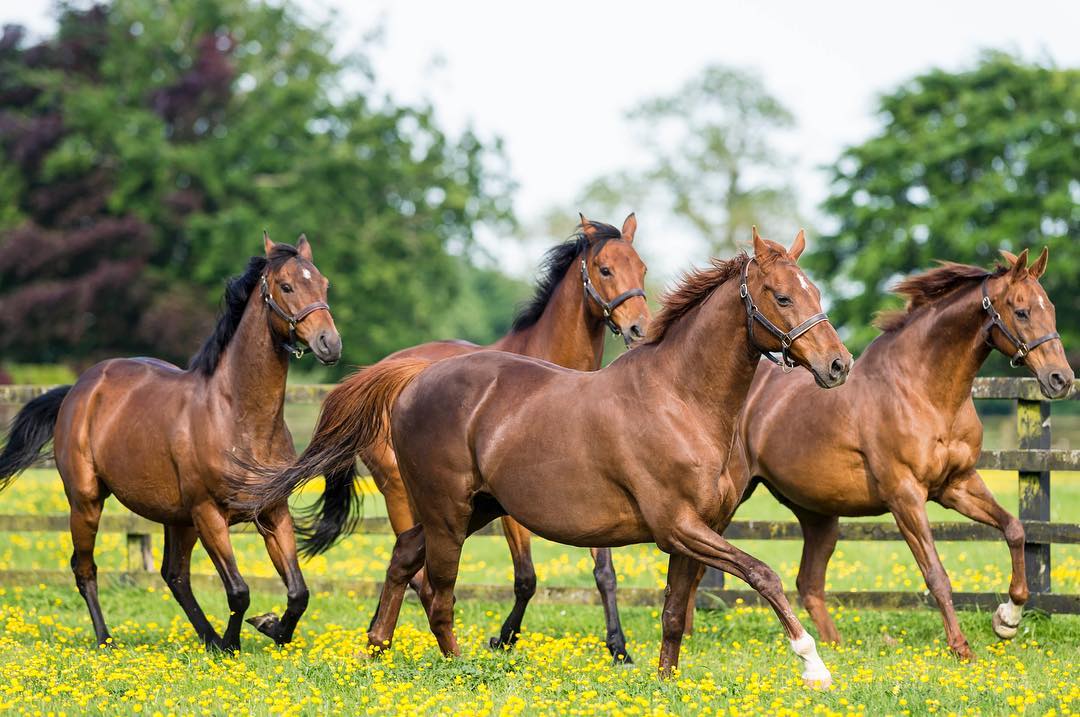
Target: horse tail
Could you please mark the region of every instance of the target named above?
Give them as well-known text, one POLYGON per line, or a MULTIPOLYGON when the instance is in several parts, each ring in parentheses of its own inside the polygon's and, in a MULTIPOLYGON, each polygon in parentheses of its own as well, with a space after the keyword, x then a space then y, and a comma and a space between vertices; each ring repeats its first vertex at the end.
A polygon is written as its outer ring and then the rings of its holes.
POLYGON ((43 448, 52 439, 61 404, 73 386, 68 385, 54 388, 28 402, 18 413, 11 423, 6 443, 0 456, 0 490, 6 488, 15 477, 36 462, 43 448))
POLYGON ((389 441, 389 416, 393 403, 406 386, 433 362, 427 360, 410 358, 385 361, 355 373, 330 392, 323 404, 311 443, 293 464, 283 469, 255 469, 265 479, 256 485, 247 485, 244 490, 252 497, 242 507, 258 515, 268 508, 285 500, 298 488, 319 474, 325 477, 324 492, 313 505, 300 513, 297 527, 302 553, 313 556, 330 548, 343 534, 354 527, 358 516, 357 505, 360 499, 355 484, 357 456, 379 443, 389 441))

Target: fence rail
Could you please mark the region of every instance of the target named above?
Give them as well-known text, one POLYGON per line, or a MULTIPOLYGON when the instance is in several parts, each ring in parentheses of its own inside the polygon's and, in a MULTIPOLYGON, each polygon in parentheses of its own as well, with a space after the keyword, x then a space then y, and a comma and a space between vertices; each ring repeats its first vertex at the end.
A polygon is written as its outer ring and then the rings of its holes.
MULTIPOLYGON (((995 377, 977 379, 973 387, 973 399, 1014 400, 1016 404, 1018 449, 983 451, 978 462, 978 468, 1019 471, 1019 515, 1026 529, 1026 571, 1032 595, 1030 605, 1052 612, 1080 614, 1080 595, 1053 594, 1050 577, 1051 544, 1080 544, 1080 525, 1050 522, 1051 471, 1080 471, 1080 450, 1051 449, 1050 403, 1042 397, 1035 379, 995 377)), ((138 585, 154 583, 150 538, 161 526, 129 513, 104 515, 98 532, 126 534, 128 554, 127 572, 102 577, 107 582, 138 585)), ((933 606, 933 601, 927 592, 849 591, 830 594, 836 604, 870 607, 904 607, 933 606)), ((801 530, 796 522, 758 521, 734 521, 724 534, 731 539, 802 540, 801 530)), ((68 515, 0 515, 0 532, 67 532, 68 515)), ((971 522, 946 522, 932 524, 936 541, 995 541, 1003 539, 997 530, 971 522)), ((895 522, 841 521, 840 540, 903 541, 895 522)), ((709 570, 698 601, 703 608, 740 599, 749 604, 761 604, 757 593, 747 590, 724 590, 722 573, 709 570)), ((0 585, 71 581, 68 571, 12 571, 0 571, 0 585)), ((596 599, 592 589, 552 587, 541 587, 536 598, 553 602, 590 602, 596 599)), ((334 579, 312 581, 314 589, 350 589, 362 596, 375 596, 380 585, 375 581, 334 579)), ((20 405, 49 390, 49 386, 0 386, 0 405, 20 405)), ((298 404, 320 403, 333 385, 289 386, 285 400, 298 404)), ((513 599, 511 586, 460 586, 460 596, 502 600, 513 599)), ((993 609, 1003 596, 986 593, 955 593, 953 602, 960 607, 993 609)), ((655 604, 662 598, 658 590, 623 587, 619 599, 626 604, 655 604)), ((358 531, 373 534, 392 533, 386 518, 366 518, 359 523, 358 531)), ((277 579, 259 578, 248 580, 253 588, 277 588, 277 579)), ((491 536, 501 532, 494 523, 480 532, 491 536)), ((251 526, 236 526, 234 532, 251 531, 251 526)), ((1067 400, 1080 400, 1080 392, 1074 391, 1067 400)), ((217 580, 212 576, 202 576, 201 580, 217 580)))

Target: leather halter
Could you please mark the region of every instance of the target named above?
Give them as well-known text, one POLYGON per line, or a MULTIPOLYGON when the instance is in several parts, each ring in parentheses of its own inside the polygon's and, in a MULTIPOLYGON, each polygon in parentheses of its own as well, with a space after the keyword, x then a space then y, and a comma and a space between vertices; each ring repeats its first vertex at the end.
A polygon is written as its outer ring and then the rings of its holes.
POLYGON ((823 312, 815 314, 787 332, 781 330, 759 311, 749 293, 747 282, 749 264, 756 260, 751 256, 743 265, 739 293, 744 302, 747 313, 747 330, 750 343, 764 357, 780 366, 786 374, 797 366, 787 353, 794 341, 821 322, 828 322, 828 316, 823 312), (754 338, 754 321, 759 323, 771 334, 781 342, 780 358, 773 356, 772 352, 760 346, 754 338))
POLYGON ((604 320, 611 332, 617 336, 622 335, 622 331, 612 318, 612 314, 617 307, 631 298, 639 296, 644 298, 646 294, 642 288, 633 288, 623 292, 609 302, 604 299, 595 288, 588 273, 586 260, 583 256, 580 264, 581 276, 585 295, 590 298, 601 308, 604 320))
POLYGON ((1030 342, 1025 342, 1019 334, 1014 334, 1004 323, 999 312, 995 309, 988 293, 988 283, 990 276, 987 276, 982 283, 982 309, 990 315, 985 327, 986 334, 985 338, 987 343, 993 348, 997 348, 992 340, 992 331, 995 325, 1016 351, 1010 359, 1010 366, 1019 367, 1024 363, 1028 354, 1037 347, 1052 340, 1060 340, 1060 334, 1055 331, 1044 335, 1030 342))
POLYGON ((268 307, 289 325, 289 340, 281 345, 296 358, 300 358, 311 349, 305 345, 301 345, 296 334, 296 327, 301 321, 314 312, 321 310, 329 311, 328 304, 320 301, 311 303, 295 314, 288 314, 274 299, 270 291, 266 275, 264 274, 261 279, 261 295, 268 307))

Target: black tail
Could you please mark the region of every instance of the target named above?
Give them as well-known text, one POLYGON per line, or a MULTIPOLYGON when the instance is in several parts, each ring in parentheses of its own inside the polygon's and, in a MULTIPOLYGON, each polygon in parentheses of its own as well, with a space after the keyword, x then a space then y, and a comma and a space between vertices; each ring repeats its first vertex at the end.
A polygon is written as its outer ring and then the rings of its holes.
POLYGON ((51 440, 61 405, 72 386, 68 385, 55 388, 28 402, 19 412, 10 425, 6 444, 0 457, 0 490, 4 489, 21 472, 35 463, 43 447, 51 440))
POLYGON ((356 486, 357 471, 355 461, 349 465, 325 475, 325 489, 315 502, 299 511, 300 518, 297 522, 296 529, 301 554, 308 557, 323 553, 335 544, 340 537, 353 532, 361 514, 357 509, 360 498, 356 486))

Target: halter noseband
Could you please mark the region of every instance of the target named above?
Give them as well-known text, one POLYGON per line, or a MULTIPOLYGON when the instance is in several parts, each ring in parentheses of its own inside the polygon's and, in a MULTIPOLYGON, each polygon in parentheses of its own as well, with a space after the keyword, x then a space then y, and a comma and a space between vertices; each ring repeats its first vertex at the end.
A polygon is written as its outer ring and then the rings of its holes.
POLYGON ((993 348, 997 348, 993 343, 991 334, 995 325, 1016 351, 1008 363, 1015 368, 1022 365, 1030 352, 1039 346, 1055 339, 1060 340, 1060 334, 1055 331, 1044 335, 1028 343, 1023 340, 1018 334, 1014 334, 1004 323, 999 312, 995 309, 988 293, 988 283, 990 276, 987 276, 982 283, 982 309, 990 315, 985 327, 987 343, 993 348))
POLYGON ((739 293, 744 302, 747 313, 747 323, 748 337, 752 346, 766 358, 781 367, 784 373, 790 372, 796 365, 787 353, 794 341, 819 323, 828 321, 827 315, 823 312, 813 315, 791 330, 785 333, 761 313, 750 296, 747 283, 748 267, 755 259, 751 256, 743 265, 739 293), (781 342, 780 358, 773 356, 772 352, 760 346, 754 338, 754 321, 759 323, 771 334, 781 342))
POLYGON ((639 296, 644 298, 646 294, 642 288, 634 288, 623 292, 609 302, 604 300, 593 284, 588 273, 586 260, 583 256, 580 264, 581 276, 585 295, 590 298, 601 308, 604 320, 611 332, 617 336, 622 335, 622 331, 612 318, 613 311, 623 303, 633 297, 639 296))
POLYGON ((295 314, 288 314, 274 299, 270 291, 266 275, 264 274, 261 279, 261 294, 264 301, 270 309, 285 321, 289 326, 289 340, 281 345, 296 358, 300 358, 311 349, 307 345, 301 346, 296 333, 296 327, 301 321, 314 312, 321 310, 329 311, 328 304, 320 301, 311 303, 295 314))

